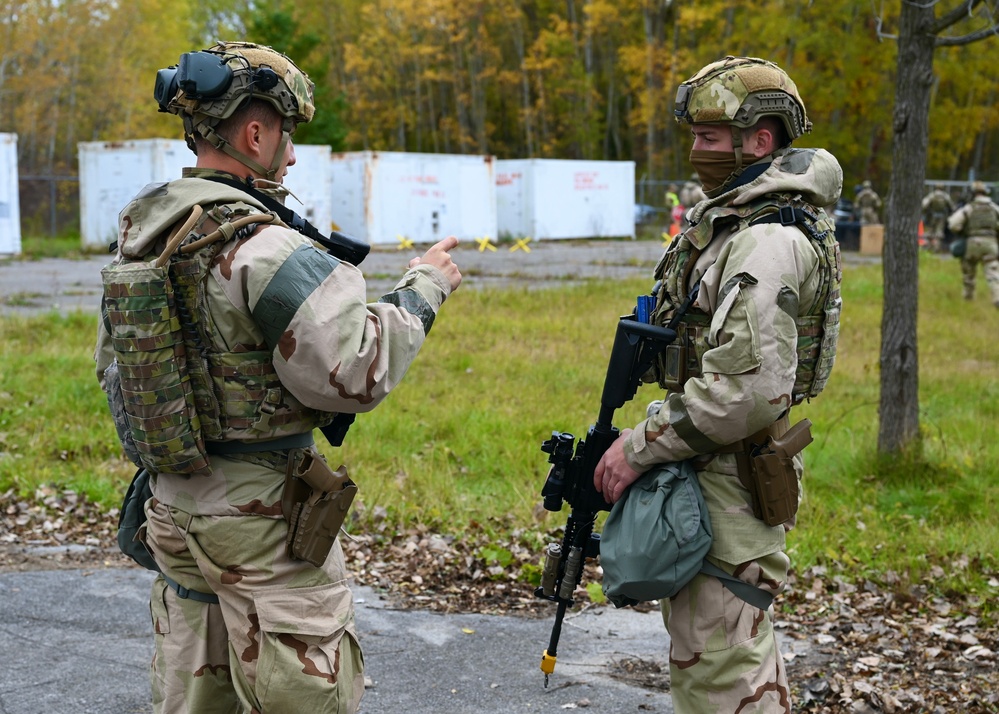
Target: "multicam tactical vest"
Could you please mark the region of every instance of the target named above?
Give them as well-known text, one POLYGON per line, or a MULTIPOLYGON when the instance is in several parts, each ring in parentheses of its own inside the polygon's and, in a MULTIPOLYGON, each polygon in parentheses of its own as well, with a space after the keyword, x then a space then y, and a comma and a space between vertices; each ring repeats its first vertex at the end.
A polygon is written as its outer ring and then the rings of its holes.
MULTIPOLYGON (((656 270, 656 277, 660 282, 653 322, 666 326, 688 295, 688 278, 701 251, 719 230, 742 230, 756 224, 772 222, 798 226, 813 245, 820 260, 818 273, 821 281, 814 300, 797 319, 797 371, 792 393, 792 405, 820 394, 828 381, 835 358, 842 302, 840 293, 842 278, 841 257, 832 222, 823 211, 788 196, 766 196, 747 205, 714 207, 705 212, 700 221, 679 236, 664 256, 656 270)), ((679 391, 688 378, 701 376, 701 360, 708 347, 705 339, 712 315, 691 306, 677 325, 678 339, 661 354, 655 367, 655 377, 663 388, 679 391)))
POLYGON ((971 237, 983 237, 992 238, 996 237, 999 224, 999 217, 993 204, 989 202, 975 200, 971 202, 967 221, 966 236, 971 237))
MULTIPOLYGON (((306 408, 283 387, 275 371, 269 346, 230 352, 216 348, 215 326, 206 304, 205 279, 224 242, 252 235, 260 223, 279 223, 274 216, 236 196, 223 203, 206 204, 203 214, 169 243, 164 235, 148 242, 142 255, 130 254, 102 270, 104 289, 104 320, 111 339, 120 380, 120 396, 130 433, 119 433, 124 446, 130 436, 143 466, 155 473, 210 475, 207 441, 260 441, 309 432, 330 423, 336 415, 306 408)), ((202 208, 195 206, 192 216, 202 208)))

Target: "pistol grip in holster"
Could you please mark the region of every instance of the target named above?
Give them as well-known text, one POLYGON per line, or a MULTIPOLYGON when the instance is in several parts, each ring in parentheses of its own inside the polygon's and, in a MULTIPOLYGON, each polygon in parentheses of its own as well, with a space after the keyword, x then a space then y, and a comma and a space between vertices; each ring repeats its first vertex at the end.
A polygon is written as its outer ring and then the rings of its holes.
POLYGON ((318 451, 313 447, 293 453, 289 461, 282 501, 282 511, 289 525, 287 544, 289 554, 293 559, 304 560, 318 567, 323 565, 335 541, 358 489, 348 476, 346 467, 341 465, 336 471, 332 470, 318 451))
POLYGON ((753 450, 750 461, 754 514, 770 526, 776 526, 791 520, 796 513, 799 499, 799 488, 793 457, 799 453, 813 440, 810 432, 811 422, 804 418, 778 437, 768 437, 764 443, 753 450))

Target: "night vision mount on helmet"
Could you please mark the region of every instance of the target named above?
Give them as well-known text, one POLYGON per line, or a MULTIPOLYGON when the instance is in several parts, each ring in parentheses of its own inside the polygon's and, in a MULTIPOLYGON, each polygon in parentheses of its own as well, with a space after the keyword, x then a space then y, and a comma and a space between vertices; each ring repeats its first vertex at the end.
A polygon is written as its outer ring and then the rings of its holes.
POLYGON ((273 182, 287 144, 297 125, 311 121, 315 113, 313 96, 314 85, 290 58, 266 46, 243 42, 221 42, 206 50, 182 54, 178 64, 158 71, 153 94, 160 111, 180 115, 183 119, 188 146, 197 154, 193 136, 197 135, 273 182), (234 149, 215 129, 219 124, 252 99, 267 101, 282 118, 282 141, 268 170, 234 149))

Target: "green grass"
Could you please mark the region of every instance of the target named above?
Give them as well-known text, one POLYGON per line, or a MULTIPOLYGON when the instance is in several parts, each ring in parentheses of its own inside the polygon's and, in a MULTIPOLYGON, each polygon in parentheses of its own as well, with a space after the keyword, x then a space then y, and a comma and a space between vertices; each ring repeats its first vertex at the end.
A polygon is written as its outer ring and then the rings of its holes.
POLYGON ((50 236, 27 235, 22 237, 21 246, 21 254, 15 258, 8 258, 8 260, 35 260, 47 258, 79 259, 89 255, 107 252, 107 246, 83 246, 79 233, 68 233, 63 235, 50 236))
MULTIPOLYGON (((994 515, 999 504, 999 354, 995 351, 996 311, 982 295, 971 305, 961 300, 958 262, 923 255, 920 264, 919 346, 922 449, 889 462, 877 457, 881 266, 846 266, 842 334, 836 367, 825 394, 796 410, 813 421, 816 440, 806 451, 806 498, 788 542, 792 559, 799 569, 821 564, 852 579, 916 581, 932 574, 940 589, 994 596, 999 540, 994 515)), ((445 305, 424 350, 399 388, 375 412, 359 416, 341 450, 324 449, 332 461, 347 463, 360 488, 357 512, 364 526, 377 517, 396 529, 417 523, 456 536, 473 529, 521 529, 530 539, 563 523, 564 515, 541 511, 539 493, 547 471, 547 458, 538 447, 554 428, 582 435, 595 418, 616 320, 649 285, 643 280, 544 290, 460 290, 445 305)), ((133 468, 123 460, 90 361, 96 317, 50 315, 38 318, 0 318, 0 492, 13 488, 27 496, 43 483, 76 490, 110 507, 118 504, 133 468)), ((622 428, 638 422, 657 390, 644 386, 636 399, 617 412, 615 424, 622 428)))

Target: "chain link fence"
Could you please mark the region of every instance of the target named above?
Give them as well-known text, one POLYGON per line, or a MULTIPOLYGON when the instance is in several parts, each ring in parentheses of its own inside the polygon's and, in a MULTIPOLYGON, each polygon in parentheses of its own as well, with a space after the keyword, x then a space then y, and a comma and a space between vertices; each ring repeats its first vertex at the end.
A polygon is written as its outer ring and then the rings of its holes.
POLYGON ((80 224, 79 177, 67 175, 22 175, 18 178, 22 235, 53 236, 79 232, 80 224))

